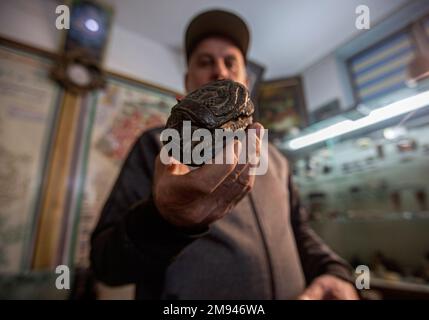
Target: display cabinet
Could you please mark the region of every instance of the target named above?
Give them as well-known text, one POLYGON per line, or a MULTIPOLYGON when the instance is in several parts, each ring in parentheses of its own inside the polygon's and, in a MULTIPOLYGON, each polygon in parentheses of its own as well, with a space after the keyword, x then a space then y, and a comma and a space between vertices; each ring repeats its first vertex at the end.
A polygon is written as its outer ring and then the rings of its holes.
POLYGON ((429 286, 429 84, 428 80, 413 88, 408 88, 367 105, 361 105, 330 119, 309 126, 296 135, 274 141, 290 161, 294 183, 298 189, 302 204, 307 210, 310 223, 314 229, 331 247, 355 266, 362 264, 370 266, 372 276, 382 280, 410 282, 429 286))

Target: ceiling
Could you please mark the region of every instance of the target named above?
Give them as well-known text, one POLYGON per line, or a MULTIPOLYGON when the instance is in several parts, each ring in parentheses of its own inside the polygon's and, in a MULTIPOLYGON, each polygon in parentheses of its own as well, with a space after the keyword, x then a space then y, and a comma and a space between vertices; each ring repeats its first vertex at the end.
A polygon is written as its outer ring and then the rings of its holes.
POLYGON ((116 12, 115 23, 126 30, 138 33, 145 37, 159 42, 176 50, 181 50, 182 46, 183 33, 191 16, 201 11, 211 8, 221 8, 228 9, 241 15, 249 24, 252 34, 252 40, 249 55, 251 59, 266 66, 266 78, 272 78, 299 73, 334 50, 341 45, 361 32, 355 28, 356 15, 355 10, 358 5, 365 4, 370 8, 371 25, 375 24, 409 1, 409 0, 267 0, 260 1, 250 0, 220 0, 216 1, 204 0, 106 0, 115 6, 116 12))

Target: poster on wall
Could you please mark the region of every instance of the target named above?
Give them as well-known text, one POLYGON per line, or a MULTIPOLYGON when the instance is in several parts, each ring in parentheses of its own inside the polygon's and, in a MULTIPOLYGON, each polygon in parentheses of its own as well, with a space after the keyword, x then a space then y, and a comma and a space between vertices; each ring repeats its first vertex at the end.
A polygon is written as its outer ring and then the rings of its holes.
POLYGON ((80 147, 82 156, 79 162, 79 180, 81 185, 77 187, 79 191, 74 202, 75 234, 70 246, 72 259, 77 267, 86 268, 89 264, 90 235, 98 220, 101 209, 119 173, 121 166, 134 142, 145 130, 164 125, 170 113, 171 108, 176 104, 176 93, 159 89, 134 81, 125 80, 118 77, 109 77, 106 88, 86 100, 88 106, 85 133, 80 147))
POLYGON ((49 147, 57 111, 62 99, 62 91, 48 76, 51 66, 51 60, 40 55, 34 54, 28 51, 10 47, 7 43, 0 42, 0 193, 0 274, 16 274, 29 269, 31 264, 32 245, 35 235, 37 219, 37 210, 41 194, 43 178, 45 174, 49 147))

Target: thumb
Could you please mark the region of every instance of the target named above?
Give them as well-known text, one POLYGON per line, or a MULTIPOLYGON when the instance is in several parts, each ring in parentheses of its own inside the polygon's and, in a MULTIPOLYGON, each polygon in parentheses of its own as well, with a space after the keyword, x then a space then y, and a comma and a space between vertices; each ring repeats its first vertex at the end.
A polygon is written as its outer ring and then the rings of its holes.
POLYGON ((258 122, 254 122, 248 126, 248 129, 255 129, 256 131, 256 133, 259 139, 263 139, 262 138, 265 132, 263 125, 258 122))
POLYGON ((319 284, 315 283, 313 284, 312 284, 308 287, 306 289, 297 299, 300 300, 322 300, 324 296, 324 291, 322 287, 319 284))
POLYGON ((181 163, 181 162, 170 156, 162 158, 160 154, 156 160, 156 170, 163 174, 168 173, 166 174, 175 175, 183 175, 189 172, 190 170, 187 166, 181 163))

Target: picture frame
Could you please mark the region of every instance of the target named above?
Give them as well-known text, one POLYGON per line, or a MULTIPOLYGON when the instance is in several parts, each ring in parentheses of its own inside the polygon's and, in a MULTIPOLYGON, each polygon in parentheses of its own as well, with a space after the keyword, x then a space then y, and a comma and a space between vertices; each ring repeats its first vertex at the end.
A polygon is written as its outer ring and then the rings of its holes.
MULTIPOLYGON (((248 60, 246 65, 246 69, 249 83, 248 88, 250 92, 252 101, 255 105, 257 103, 259 88, 263 78, 263 75, 265 71, 265 67, 251 60, 248 60)), ((255 118, 259 117, 258 116, 258 109, 256 105, 255 106, 255 118)))
POLYGON ((0 60, 2 96, 0 118, 0 150, 0 162, 5 169, 1 175, 2 198, 0 202, 0 231, 1 235, 0 256, 0 272, 18 275, 23 271, 32 269, 34 256, 38 240, 38 228, 42 218, 41 214, 47 182, 50 171, 48 163, 53 151, 53 138, 55 134, 60 110, 65 94, 64 90, 49 78, 49 72, 57 56, 56 54, 26 45, 4 37, 0 37, 0 60))
POLYGON ((298 75, 294 77, 285 78, 266 81, 261 83, 259 88, 258 97, 259 121, 263 124, 265 128, 270 130, 270 140, 280 140, 284 138, 294 130, 304 128, 308 123, 308 118, 301 79, 298 75))
POLYGON ((73 180, 76 184, 73 191, 69 196, 69 216, 73 224, 68 226, 68 242, 64 245, 63 260, 79 268, 85 269, 89 267, 90 235, 98 220, 99 215, 120 170, 123 162, 134 143, 144 131, 164 125, 171 111, 181 93, 124 75, 112 72, 107 72, 106 84, 105 88, 93 92, 87 96, 83 102, 84 117, 80 122, 85 124, 74 150, 76 157, 73 180))

